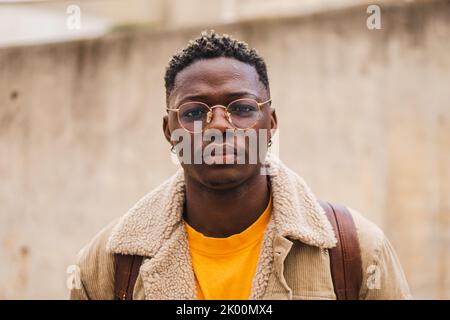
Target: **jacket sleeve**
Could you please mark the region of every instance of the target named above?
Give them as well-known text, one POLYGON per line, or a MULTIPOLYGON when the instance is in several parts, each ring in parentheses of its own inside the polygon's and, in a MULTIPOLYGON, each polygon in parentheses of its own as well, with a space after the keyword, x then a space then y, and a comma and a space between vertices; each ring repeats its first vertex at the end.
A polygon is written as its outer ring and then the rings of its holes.
POLYGON ((80 282, 80 286, 78 287, 74 287, 70 290, 70 294, 69 296, 70 300, 89 300, 86 290, 82 282, 80 282))
POLYGON ((361 299, 371 300, 380 299, 386 300, 389 299, 394 299, 398 300, 403 299, 410 299, 412 298, 406 278, 398 258, 392 246, 386 237, 384 235, 379 248, 374 254, 371 264, 367 264, 364 273, 361 294, 361 299))
POLYGON ((356 225, 360 244, 363 271, 363 275, 359 297, 361 300, 391 300, 412 299, 409 287, 401 265, 397 256, 391 244, 383 232, 376 225, 365 218, 356 211, 352 209, 350 209, 356 225))
POLYGON ((106 251, 106 246, 111 229, 114 224, 110 224, 96 235, 92 241, 79 252, 76 266, 79 275, 78 284, 73 286, 73 288, 70 292, 70 299, 75 300, 86 300, 90 299, 97 300, 110 300, 114 299, 114 255, 106 251))

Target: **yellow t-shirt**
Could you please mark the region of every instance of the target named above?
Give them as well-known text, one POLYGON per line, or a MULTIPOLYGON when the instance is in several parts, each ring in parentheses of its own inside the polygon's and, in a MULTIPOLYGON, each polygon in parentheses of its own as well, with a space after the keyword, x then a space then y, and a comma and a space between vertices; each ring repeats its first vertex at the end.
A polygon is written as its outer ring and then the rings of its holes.
POLYGON ((244 231, 226 238, 217 238, 207 237, 194 229, 186 223, 187 232, 197 288, 197 295, 198 299, 243 300, 249 298, 253 278, 255 273, 265 229, 269 221, 272 208, 272 200, 271 198, 265 210, 255 222, 244 231))

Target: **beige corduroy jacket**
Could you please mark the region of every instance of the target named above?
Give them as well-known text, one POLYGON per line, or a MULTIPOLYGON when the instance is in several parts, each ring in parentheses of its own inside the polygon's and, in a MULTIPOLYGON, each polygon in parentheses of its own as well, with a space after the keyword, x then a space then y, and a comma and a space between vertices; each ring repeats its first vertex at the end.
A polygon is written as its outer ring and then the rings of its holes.
MULTIPOLYGON (((71 299, 114 299, 114 253, 130 254, 144 256, 133 294, 133 299, 196 299, 196 286, 182 212, 184 197, 184 181, 183 172, 180 168, 176 174, 145 196, 122 217, 105 228, 84 248, 80 251, 77 264, 80 270, 81 286, 70 293, 71 299)), ((269 161, 271 173, 270 178, 273 202, 272 216, 265 233, 259 260, 252 284, 250 299, 335 299, 329 261, 328 248, 335 246, 336 240, 333 230, 323 210, 304 180, 278 160, 269 161)), ((363 281, 359 295, 360 299, 405 299, 411 297, 407 282, 395 252, 381 230, 354 210, 350 209, 356 225, 360 243, 363 267, 363 281)))

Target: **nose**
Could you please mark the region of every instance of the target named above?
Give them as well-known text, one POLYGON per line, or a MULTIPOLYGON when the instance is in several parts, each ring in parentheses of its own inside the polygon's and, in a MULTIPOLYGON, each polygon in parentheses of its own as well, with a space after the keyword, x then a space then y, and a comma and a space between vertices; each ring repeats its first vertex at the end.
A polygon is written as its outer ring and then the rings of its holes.
POLYGON ((227 115, 227 112, 226 107, 220 105, 216 105, 211 107, 211 112, 210 119, 208 127, 211 128, 217 129, 223 132, 227 129, 234 129, 233 125, 231 124, 227 115))

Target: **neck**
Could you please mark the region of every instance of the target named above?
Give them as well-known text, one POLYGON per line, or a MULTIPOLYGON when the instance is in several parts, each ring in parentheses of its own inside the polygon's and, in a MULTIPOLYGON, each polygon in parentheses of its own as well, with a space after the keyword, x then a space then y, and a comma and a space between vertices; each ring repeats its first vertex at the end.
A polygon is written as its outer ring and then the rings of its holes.
POLYGON ((258 174, 248 180, 240 186, 224 190, 218 190, 210 189, 189 178, 185 174, 186 190, 186 196, 184 217, 187 223, 196 230, 206 236, 220 238, 226 237, 240 233, 254 223, 267 207, 270 196, 269 184, 266 176, 258 174))

